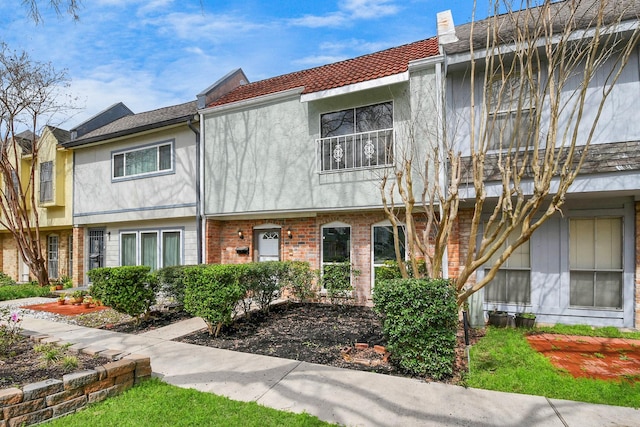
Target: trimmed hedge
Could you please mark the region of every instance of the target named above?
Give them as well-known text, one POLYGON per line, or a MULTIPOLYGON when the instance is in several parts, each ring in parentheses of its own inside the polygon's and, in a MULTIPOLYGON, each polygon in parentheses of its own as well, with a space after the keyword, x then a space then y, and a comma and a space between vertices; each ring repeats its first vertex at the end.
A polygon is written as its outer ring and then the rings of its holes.
POLYGON ((156 303, 156 294, 158 286, 156 276, 150 272, 150 266, 123 266, 121 267, 104 267, 91 270, 87 273, 92 282, 90 294, 117 311, 139 319, 140 316, 147 313, 152 305, 156 303))
POLYGON ((392 355, 392 361, 402 369, 414 375, 427 376, 437 380, 452 375, 455 358, 456 334, 458 322, 458 308, 456 302, 456 293, 450 281, 442 279, 396 279, 379 282, 375 285, 373 296, 374 310, 382 315, 384 333, 387 340, 387 347, 392 355))
POLYGON ((246 264, 236 265, 201 265, 189 267, 184 270, 184 282, 185 288, 184 307, 187 312, 195 316, 202 317, 208 326, 209 333, 217 337, 222 326, 231 323, 236 305, 245 296, 245 289, 240 284, 240 280, 246 273, 248 268, 246 264))
POLYGON ((156 271, 159 285, 159 291, 164 294, 165 297, 173 298, 178 305, 183 306, 184 304, 185 289, 184 282, 185 269, 192 266, 179 265, 173 266, 165 267, 156 271))

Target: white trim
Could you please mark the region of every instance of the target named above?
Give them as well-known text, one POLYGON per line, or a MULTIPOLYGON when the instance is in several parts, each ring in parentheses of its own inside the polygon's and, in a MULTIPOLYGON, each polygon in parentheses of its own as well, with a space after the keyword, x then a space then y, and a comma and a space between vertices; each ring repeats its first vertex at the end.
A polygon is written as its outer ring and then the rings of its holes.
POLYGON ((352 84, 336 88, 329 89, 312 93, 304 94, 300 96, 300 102, 308 102, 356 92, 403 82, 409 81, 409 71, 380 78, 352 84))
POLYGON ((440 54, 440 55, 428 57, 429 58, 423 58, 411 61, 408 64, 408 68, 409 72, 414 72, 429 68, 435 68, 435 65, 444 63, 444 55, 440 54))
POLYGON ((267 224, 263 224, 256 226, 253 227, 254 230, 276 229, 282 229, 282 226, 277 224, 269 223, 265 223, 267 224))
POLYGON ((198 111, 203 118, 207 115, 212 115, 232 112, 235 110, 242 110, 249 107, 253 107, 272 102, 278 101, 299 95, 304 89, 304 87, 296 87, 298 88, 289 89, 284 91, 268 94, 226 104, 210 107, 198 111))

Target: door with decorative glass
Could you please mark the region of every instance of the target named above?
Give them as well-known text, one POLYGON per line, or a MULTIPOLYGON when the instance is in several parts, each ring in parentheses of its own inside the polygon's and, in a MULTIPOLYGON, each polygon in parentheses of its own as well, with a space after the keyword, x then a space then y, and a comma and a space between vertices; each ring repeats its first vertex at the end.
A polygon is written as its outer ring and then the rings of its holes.
POLYGON ((276 229, 270 229, 268 230, 260 230, 256 232, 257 247, 258 253, 257 260, 258 262, 271 261, 280 261, 280 230, 276 229))

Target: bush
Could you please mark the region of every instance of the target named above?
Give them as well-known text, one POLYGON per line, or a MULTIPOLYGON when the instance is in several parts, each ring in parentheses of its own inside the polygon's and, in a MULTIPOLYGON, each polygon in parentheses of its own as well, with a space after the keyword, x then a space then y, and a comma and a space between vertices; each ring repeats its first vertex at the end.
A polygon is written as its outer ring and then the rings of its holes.
POLYGON ((0 272, 0 287, 14 285, 16 285, 16 283, 11 277, 6 274, 2 272, 0 272))
POLYGON ((285 263, 287 266, 281 278, 281 288, 285 288, 289 290, 293 296, 295 298, 302 302, 304 302, 316 296, 316 294, 313 290, 313 282, 315 275, 308 262, 296 261, 286 261, 285 263))
POLYGON ((246 274, 241 278, 245 281, 245 289, 251 292, 252 298, 256 303, 261 311, 265 314, 269 312, 270 306, 275 299, 279 298, 281 293, 282 279, 286 274, 289 267, 288 263, 277 261, 267 261, 247 264, 248 270, 246 274))
MULTIPOLYGON (((375 274, 375 286, 381 281, 395 279, 402 279, 400 269, 396 261, 385 261, 382 266, 376 267, 375 274)), ((418 263, 418 269, 420 273, 421 277, 426 277, 426 265, 424 260, 420 260, 418 263)), ((409 262, 405 263, 408 273, 410 277, 415 277, 412 272, 412 266, 409 262)))
POLYGON ((352 294, 354 288, 351 284, 351 276, 357 277, 360 273, 359 270, 352 270, 350 262, 342 262, 344 263, 327 264, 323 266, 322 274, 320 280, 322 287, 327 291, 327 296, 332 304, 340 303, 354 298, 352 294))
POLYGON ((245 291, 240 284, 240 278, 244 276, 248 268, 244 263, 237 265, 205 265, 188 267, 184 271, 185 294, 184 305, 186 311, 195 316, 202 317, 207 324, 210 335, 217 336, 222 326, 231 323, 236 305, 245 296, 245 291))
POLYGON ((127 314, 139 320, 140 316, 147 313, 156 300, 157 280, 154 274, 150 273, 150 266, 123 266, 121 267, 106 267, 89 270, 88 275, 92 282, 91 295, 119 312, 127 314))
POLYGON ((452 374, 455 357, 456 333, 458 318, 458 309, 453 286, 449 281, 441 279, 397 279, 384 281, 376 284, 373 295, 374 310, 382 315, 384 333, 387 340, 387 346, 392 355, 392 361, 411 374, 430 377, 437 380, 452 374))
POLYGON ((0 301, 12 300, 17 299, 33 297, 48 296, 50 293, 49 287, 41 287, 37 283, 33 284, 22 284, 4 285, 0 285, 0 301))
POLYGON ((176 303, 183 307, 185 291, 184 279, 185 269, 190 266, 178 265, 174 266, 165 267, 157 271, 156 273, 159 285, 159 291, 165 296, 174 299, 176 303))

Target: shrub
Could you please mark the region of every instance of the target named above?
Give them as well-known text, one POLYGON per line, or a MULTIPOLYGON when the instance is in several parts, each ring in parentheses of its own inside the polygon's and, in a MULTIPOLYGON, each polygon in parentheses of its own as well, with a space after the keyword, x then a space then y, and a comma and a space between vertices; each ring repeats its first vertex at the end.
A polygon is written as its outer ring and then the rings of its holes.
POLYGON ((456 334, 458 314, 454 288, 449 281, 441 279, 397 279, 384 281, 375 285, 373 296, 374 310, 382 315, 384 333, 387 340, 387 346, 392 355, 392 360, 402 369, 414 375, 427 376, 437 380, 452 374, 455 357, 456 334))
POLYGON ((340 303, 354 298, 352 294, 354 288, 351 284, 351 279, 352 275, 356 278, 360 274, 359 270, 352 270, 350 262, 342 262, 344 263, 327 264, 323 266, 322 274, 320 280, 322 287, 327 291, 327 296, 332 304, 340 303))
POLYGON ((0 301, 11 300, 32 297, 46 296, 50 294, 50 291, 48 287, 42 287, 37 284, 22 284, 4 285, 0 286, 0 301))
POLYGON ((248 269, 241 279, 245 282, 245 289, 251 292, 253 299, 263 313, 268 313, 271 303, 280 296, 281 290, 281 280, 288 268, 287 263, 276 261, 267 261, 247 264, 248 269))
POLYGON ((184 297, 185 293, 184 276, 185 269, 190 266, 179 265, 175 266, 164 267, 156 272, 159 285, 159 291, 165 296, 174 299, 176 303, 183 307, 184 303, 184 297))
POLYGON ((139 320, 140 316, 147 313, 156 300, 157 280, 154 274, 150 274, 150 266, 124 266, 122 267, 106 267, 89 270, 88 275, 92 282, 91 291, 92 296, 119 312, 127 314, 139 320))
POLYGON ((14 285, 16 285, 16 283, 11 277, 6 274, 2 272, 0 272, 0 287, 14 285))
MULTIPOLYGON (((381 281, 395 279, 400 279, 402 278, 398 264, 396 261, 385 261, 382 266, 376 267, 375 274, 375 286, 381 281)), ((426 277, 426 265, 423 259, 418 262, 418 269, 422 277, 426 277)), ((407 270, 410 277, 414 277, 412 271, 412 267, 410 263, 405 263, 407 270)))
POLYGON ((238 265, 207 265, 187 267, 184 271, 185 290, 184 305, 186 311, 195 316, 202 317, 207 324, 209 333, 217 337, 222 326, 232 322, 234 310, 239 300, 243 298, 245 291, 238 281, 246 272, 248 267, 244 264, 238 265))
POLYGON ((313 290, 313 282, 315 275, 311 269, 308 262, 296 261, 288 261, 284 263, 288 266, 284 271, 281 280, 281 287, 289 290, 293 296, 295 298, 302 302, 304 302, 316 296, 316 294, 313 290))

